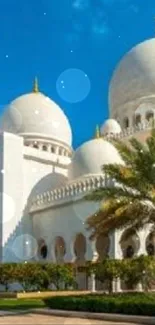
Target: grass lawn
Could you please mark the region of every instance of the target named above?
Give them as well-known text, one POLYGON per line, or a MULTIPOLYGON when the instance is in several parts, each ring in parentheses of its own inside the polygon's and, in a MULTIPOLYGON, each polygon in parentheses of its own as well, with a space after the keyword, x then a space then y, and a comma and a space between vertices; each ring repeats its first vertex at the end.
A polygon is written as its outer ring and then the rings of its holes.
POLYGON ((0 298, 0 310, 25 310, 33 308, 41 308, 45 307, 43 300, 39 299, 14 299, 8 298, 10 299, 0 298))

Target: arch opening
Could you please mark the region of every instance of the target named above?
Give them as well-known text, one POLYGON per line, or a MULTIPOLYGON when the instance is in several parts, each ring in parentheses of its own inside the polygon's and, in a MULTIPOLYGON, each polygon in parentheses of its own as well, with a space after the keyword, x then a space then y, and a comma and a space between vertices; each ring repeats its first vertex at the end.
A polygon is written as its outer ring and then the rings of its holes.
POLYGON ((138 125, 141 124, 141 115, 140 114, 136 114, 134 119, 134 123, 136 126, 140 126, 138 125))
POLYGON ((138 236, 136 232, 135 231, 125 230, 121 237, 120 244, 122 252, 123 258, 131 258, 137 255, 138 251, 140 247, 140 241, 138 236))
POLYGON ((77 234, 74 242, 74 252, 76 257, 76 261, 77 263, 81 263, 85 262, 86 245, 86 239, 84 235, 80 233, 81 234, 77 234))
POLYGON ((48 247, 45 241, 46 240, 40 239, 38 242, 38 252, 39 258, 44 259, 46 259, 48 254, 48 247))
POLYGON ((45 145, 43 145, 42 148, 43 151, 47 151, 47 146, 45 145))
POLYGON ((33 148, 38 149, 39 147, 40 146, 36 143, 33 143, 33 148))
POLYGON ((127 117, 125 117, 123 122, 123 126, 124 128, 128 128, 129 126, 129 118, 127 117))
POLYGON ((52 145, 51 149, 51 153, 55 153, 55 149, 52 145))
POLYGON ((154 115, 153 112, 149 111, 148 111, 145 116, 147 121, 149 122, 154 119, 154 115))
POLYGON ((146 240, 146 250, 148 255, 150 256, 154 256, 155 254, 155 232, 151 232, 148 236, 146 240))

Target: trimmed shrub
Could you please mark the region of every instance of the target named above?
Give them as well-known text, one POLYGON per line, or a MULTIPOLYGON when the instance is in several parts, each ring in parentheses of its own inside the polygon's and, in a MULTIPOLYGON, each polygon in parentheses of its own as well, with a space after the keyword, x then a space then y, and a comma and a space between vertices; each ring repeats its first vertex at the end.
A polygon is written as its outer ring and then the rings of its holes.
POLYGON ((115 279, 119 278, 121 275, 122 266, 122 262, 121 260, 111 259, 104 259, 102 263, 96 264, 96 267, 93 267, 96 277, 96 279, 103 283, 106 283, 108 288, 109 293, 113 292, 112 291, 112 281, 115 279))
POLYGON ((141 256, 137 258, 121 260, 116 260, 107 258, 103 262, 94 264, 95 263, 88 262, 82 266, 76 267, 72 264, 66 264, 60 265, 52 263, 41 263, 37 262, 21 263, 5 263, 0 264, 0 284, 4 285, 6 292, 9 288, 9 285, 16 282, 22 285, 23 289, 26 291, 43 291, 48 290, 49 286, 53 285, 56 290, 65 290, 76 289, 77 285, 75 281, 75 271, 84 272, 89 276, 92 272, 95 273, 96 279, 108 285, 108 290, 111 294, 112 288, 112 281, 119 278, 125 282, 129 288, 134 288, 138 283, 142 283, 143 289, 147 291, 155 281, 155 257, 141 256))
POLYGON ((141 255, 141 256, 131 259, 125 259, 121 261, 121 272, 120 277, 126 284, 129 289, 133 289, 139 284, 137 283, 142 283, 143 288, 144 292, 151 288, 151 286, 153 283, 155 279, 155 261, 154 257, 146 256, 141 255))
POLYGON ((75 282, 74 278, 73 269, 71 266, 67 265, 61 265, 49 263, 48 263, 44 265, 44 269, 46 273, 47 272, 49 279, 49 284, 53 284, 57 290, 65 289, 66 290, 70 288, 71 287, 75 288, 75 282))
POLYGON ((0 264, 0 284, 4 286, 5 287, 5 291, 8 291, 9 287, 9 284, 13 283, 16 279, 15 271, 16 265, 17 264, 11 263, 3 263, 5 264, 0 264))
POLYGON ((49 308, 56 309, 80 311, 89 312, 114 313, 136 315, 155 316, 155 294, 141 294, 126 294, 104 295, 97 295, 77 296, 53 297, 45 299, 44 300, 45 303, 49 308))
POLYGON ((59 265, 51 263, 40 263, 31 262, 27 263, 8 263, 0 264, 0 285, 4 285, 6 292, 9 288, 9 285, 16 282, 19 283, 26 292, 31 291, 43 291, 47 290, 52 283, 55 287, 57 291, 62 288, 66 290, 71 287, 75 288, 75 283, 73 271, 73 267, 69 265, 59 265))
POLYGON ((17 281, 21 284, 25 292, 26 291, 39 291, 47 289, 49 285, 49 277, 46 271, 42 269, 42 268, 41 264, 37 263, 28 263, 26 264, 17 264, 15 268, 16 280, 17 281), (47 288, 46 286, 47 284, 47 288))

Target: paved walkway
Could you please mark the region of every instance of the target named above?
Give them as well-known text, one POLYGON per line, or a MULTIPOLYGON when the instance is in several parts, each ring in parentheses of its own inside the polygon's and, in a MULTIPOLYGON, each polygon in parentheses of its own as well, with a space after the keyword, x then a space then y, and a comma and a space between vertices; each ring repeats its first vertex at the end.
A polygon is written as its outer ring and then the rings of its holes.
POLYGON ((47 315, 24 314, 22 315, 14 315, 4 316, 0 316, 0 324, 3 325, 45 325, 49 324, 58 325, 74 325, 72 324, 79 325, 115 325, 135 325, 137 324, 129 323, 123 323, 109 322, 101 320, 92 320, 73 318, 68 318, 51 316, 47 315))
POLYGON ((18 315, 4 316, 0 316, 0 324, 5 325, 33 325, 44 325, 48 324, 59 325, 74 325, 72 324, 79 325, 115 325, 135 325, 137 324, 129 323, 122 323, 108 322, 101 320, 95 320, 75 318, 67 318, 44 315, 26 314, 24 315, 18 315))

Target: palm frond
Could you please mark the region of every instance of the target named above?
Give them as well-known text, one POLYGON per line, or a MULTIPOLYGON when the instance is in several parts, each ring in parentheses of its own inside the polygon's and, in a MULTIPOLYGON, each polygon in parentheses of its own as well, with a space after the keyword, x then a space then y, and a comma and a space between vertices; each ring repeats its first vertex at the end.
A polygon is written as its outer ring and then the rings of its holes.
POLYGON ((113 185, 109 182, 105 182, 105 186, 94 191, 86 196, 86 200, 101 202, 101 207, 96 213, 88 217, 87 224, 87 228, 93 232, 91 238, 97 237, 99 234, 106 235, 115 230, 126 227, 131 231, 139 229, 148 223, 154 225, 155 230, 155 130, 153 129, 145 144, 143 144, 135 138, 129 139, 129 146, 121 141, 119 140, 112 140, 112 142, 115 146, 123 160, 124 164, 109 164, 103 166, 103 172, 106 177, 111 180, 113 185))
POLYGON ((134 166, 134 162, 135 156, 136 155, 135 151, 133 151, 132 147, 125 143, 121 140, 117 139, 112 139, 111 141, 112 143, 118 151, 121 157, 125 164, 125 165, 134 166))
POLYGON ((86 201, 102 201, 104 196, 105 195, 103 195, 105 188, 102 187, 102 188, 97 189, 92 192, 91 193, 86 195, 85 198, 86 201))
POLYGON ((93 229, 91 238, 97 237, 98 234, 107 235, 116 229, 128 228, 132 231, 137 230, 144 227, 145 224, 155 221, 155 208, 148 205, 145 205, 140 201, 136 199, 130 203, 127 199, 123 199, 118 202, 118 200, 112 200, 105 204, 103 204, 99 211, 94 214, 88 218, 87 223, 87 229, 93 229))
POLYGON ((130 145, 132 146, 132 150, 133 150, 138 153, 141 154, 142 154, 142 153, 147 151, 147 149, 146 145, 141 142, 135 138, 133 136, 129 141, 130 145))
POLYGON ((136 168, 134 169, 130 167, 116 164, 109 164, 104 166, 103 167, 103 172, 109 176, 107 177, 109 177, 114 180, 116 184, 121 184, 121 185, 131 189, 134 190, 136 190, 140 192, 144 195, 150 190, 151 190, 151 186, 147 178, 147 181, 144 183, 142 178, 136 168))

